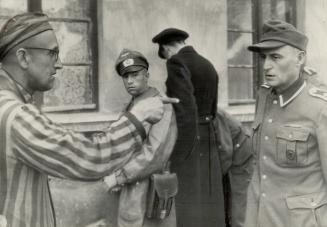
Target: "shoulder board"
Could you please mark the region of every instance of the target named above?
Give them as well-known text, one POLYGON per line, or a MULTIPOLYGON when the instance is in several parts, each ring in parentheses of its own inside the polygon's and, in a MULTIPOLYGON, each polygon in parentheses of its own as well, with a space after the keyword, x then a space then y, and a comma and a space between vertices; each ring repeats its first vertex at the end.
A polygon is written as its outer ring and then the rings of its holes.
POLYGON ((311 96, 320 98, 326 101, 327 101, 327 90, 318 88, 316 87, 312 87, 314 88, 309 89, 309 93, 311 96))
POLYGON ((271 86, 267 84, 262 84, 261 87, 269 89, 270 87, 271 89, 271 86))

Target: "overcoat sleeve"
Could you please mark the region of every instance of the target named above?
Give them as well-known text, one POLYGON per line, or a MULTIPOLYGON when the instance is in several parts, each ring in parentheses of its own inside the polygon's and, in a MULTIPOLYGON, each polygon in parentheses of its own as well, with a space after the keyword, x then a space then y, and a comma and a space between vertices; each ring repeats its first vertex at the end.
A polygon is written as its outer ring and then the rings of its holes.
POLYGON ((253 167, 252 169, 253 158, 252 154, 249 134, 245 128, 238 121, 221 109, 218 109, 215 124, 218 129, 216 132, 217 138, 220 147, 220 156, 222 165, 223 173, 228 174, 230 183, 230 198, 228 199, 230 202, 230 210, 232 227, 242 227, 244 222, 247 193, 247 189, 252 175, 253 167))

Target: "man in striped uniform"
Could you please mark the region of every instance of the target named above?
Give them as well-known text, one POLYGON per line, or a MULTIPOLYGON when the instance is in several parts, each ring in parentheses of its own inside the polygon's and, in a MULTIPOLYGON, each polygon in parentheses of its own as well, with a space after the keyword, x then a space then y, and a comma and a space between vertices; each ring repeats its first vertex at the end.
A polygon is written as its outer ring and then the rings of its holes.
POLYGON ((102 133, 96 135, 92 141, 86 138, 81 134, 66 129, 50 120, 31 104, 32 94, 36 91, 45 91, 53 88, 55 70, 63 68, 58 56, 59 50, 56 37, 46 15, 38 13, 28 13, 18 15, 7 21, 0 32, 0 60, 2 64, 0 71, 0 215, 5 218, 8 226, 21 227, 25 226, 38 227, 51 227, 56 225, 48 183, 48 175, 77 180, 94 180, 110 174, 127 163, 135 151, 139 150, 146 135, 146 131, 143 125, 147 123, 154 123, 161 119, 163 112, 162 100, 158 98, 150 98, 139 103, 102 133))

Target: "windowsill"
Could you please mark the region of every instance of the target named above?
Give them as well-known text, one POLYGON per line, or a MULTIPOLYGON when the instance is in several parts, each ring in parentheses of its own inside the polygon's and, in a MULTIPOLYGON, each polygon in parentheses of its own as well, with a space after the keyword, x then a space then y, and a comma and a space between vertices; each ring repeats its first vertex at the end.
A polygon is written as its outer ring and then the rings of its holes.
POLYGON ((117 120, 118 116, 119 113, 115 112, 109 112, 105 113, 101 112, 97 112, 95 113, 46 113, 46 114, 53 122, 62 124, 64 125, 68 128, 78 131, 86 132, 89 131, 98 131, 103 129, 109 126, 111 122, 117 120))
POLYGON ((255 104, 247 104, 249 105, 245 105, 231 106, 223 107, 223 109, 233 116, 238 120, 241 122, 251 122, 254 120, 255 108, 255 104))

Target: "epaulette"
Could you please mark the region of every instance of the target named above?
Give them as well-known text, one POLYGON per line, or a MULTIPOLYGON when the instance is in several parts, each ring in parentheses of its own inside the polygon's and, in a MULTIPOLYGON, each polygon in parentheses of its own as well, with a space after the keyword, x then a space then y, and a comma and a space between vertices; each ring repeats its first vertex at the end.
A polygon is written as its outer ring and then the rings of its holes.
POLYGON ((265 83, 261 85, 261 87, 269 89, 270 87, 271 89, 271 86, 265 83))
POLYGON ((309 93, 311 96, 320 98, 326 101, 327 101, 327 90, 318 88, 316 87, 311 87, 313 88, 309 89, 309 93))

